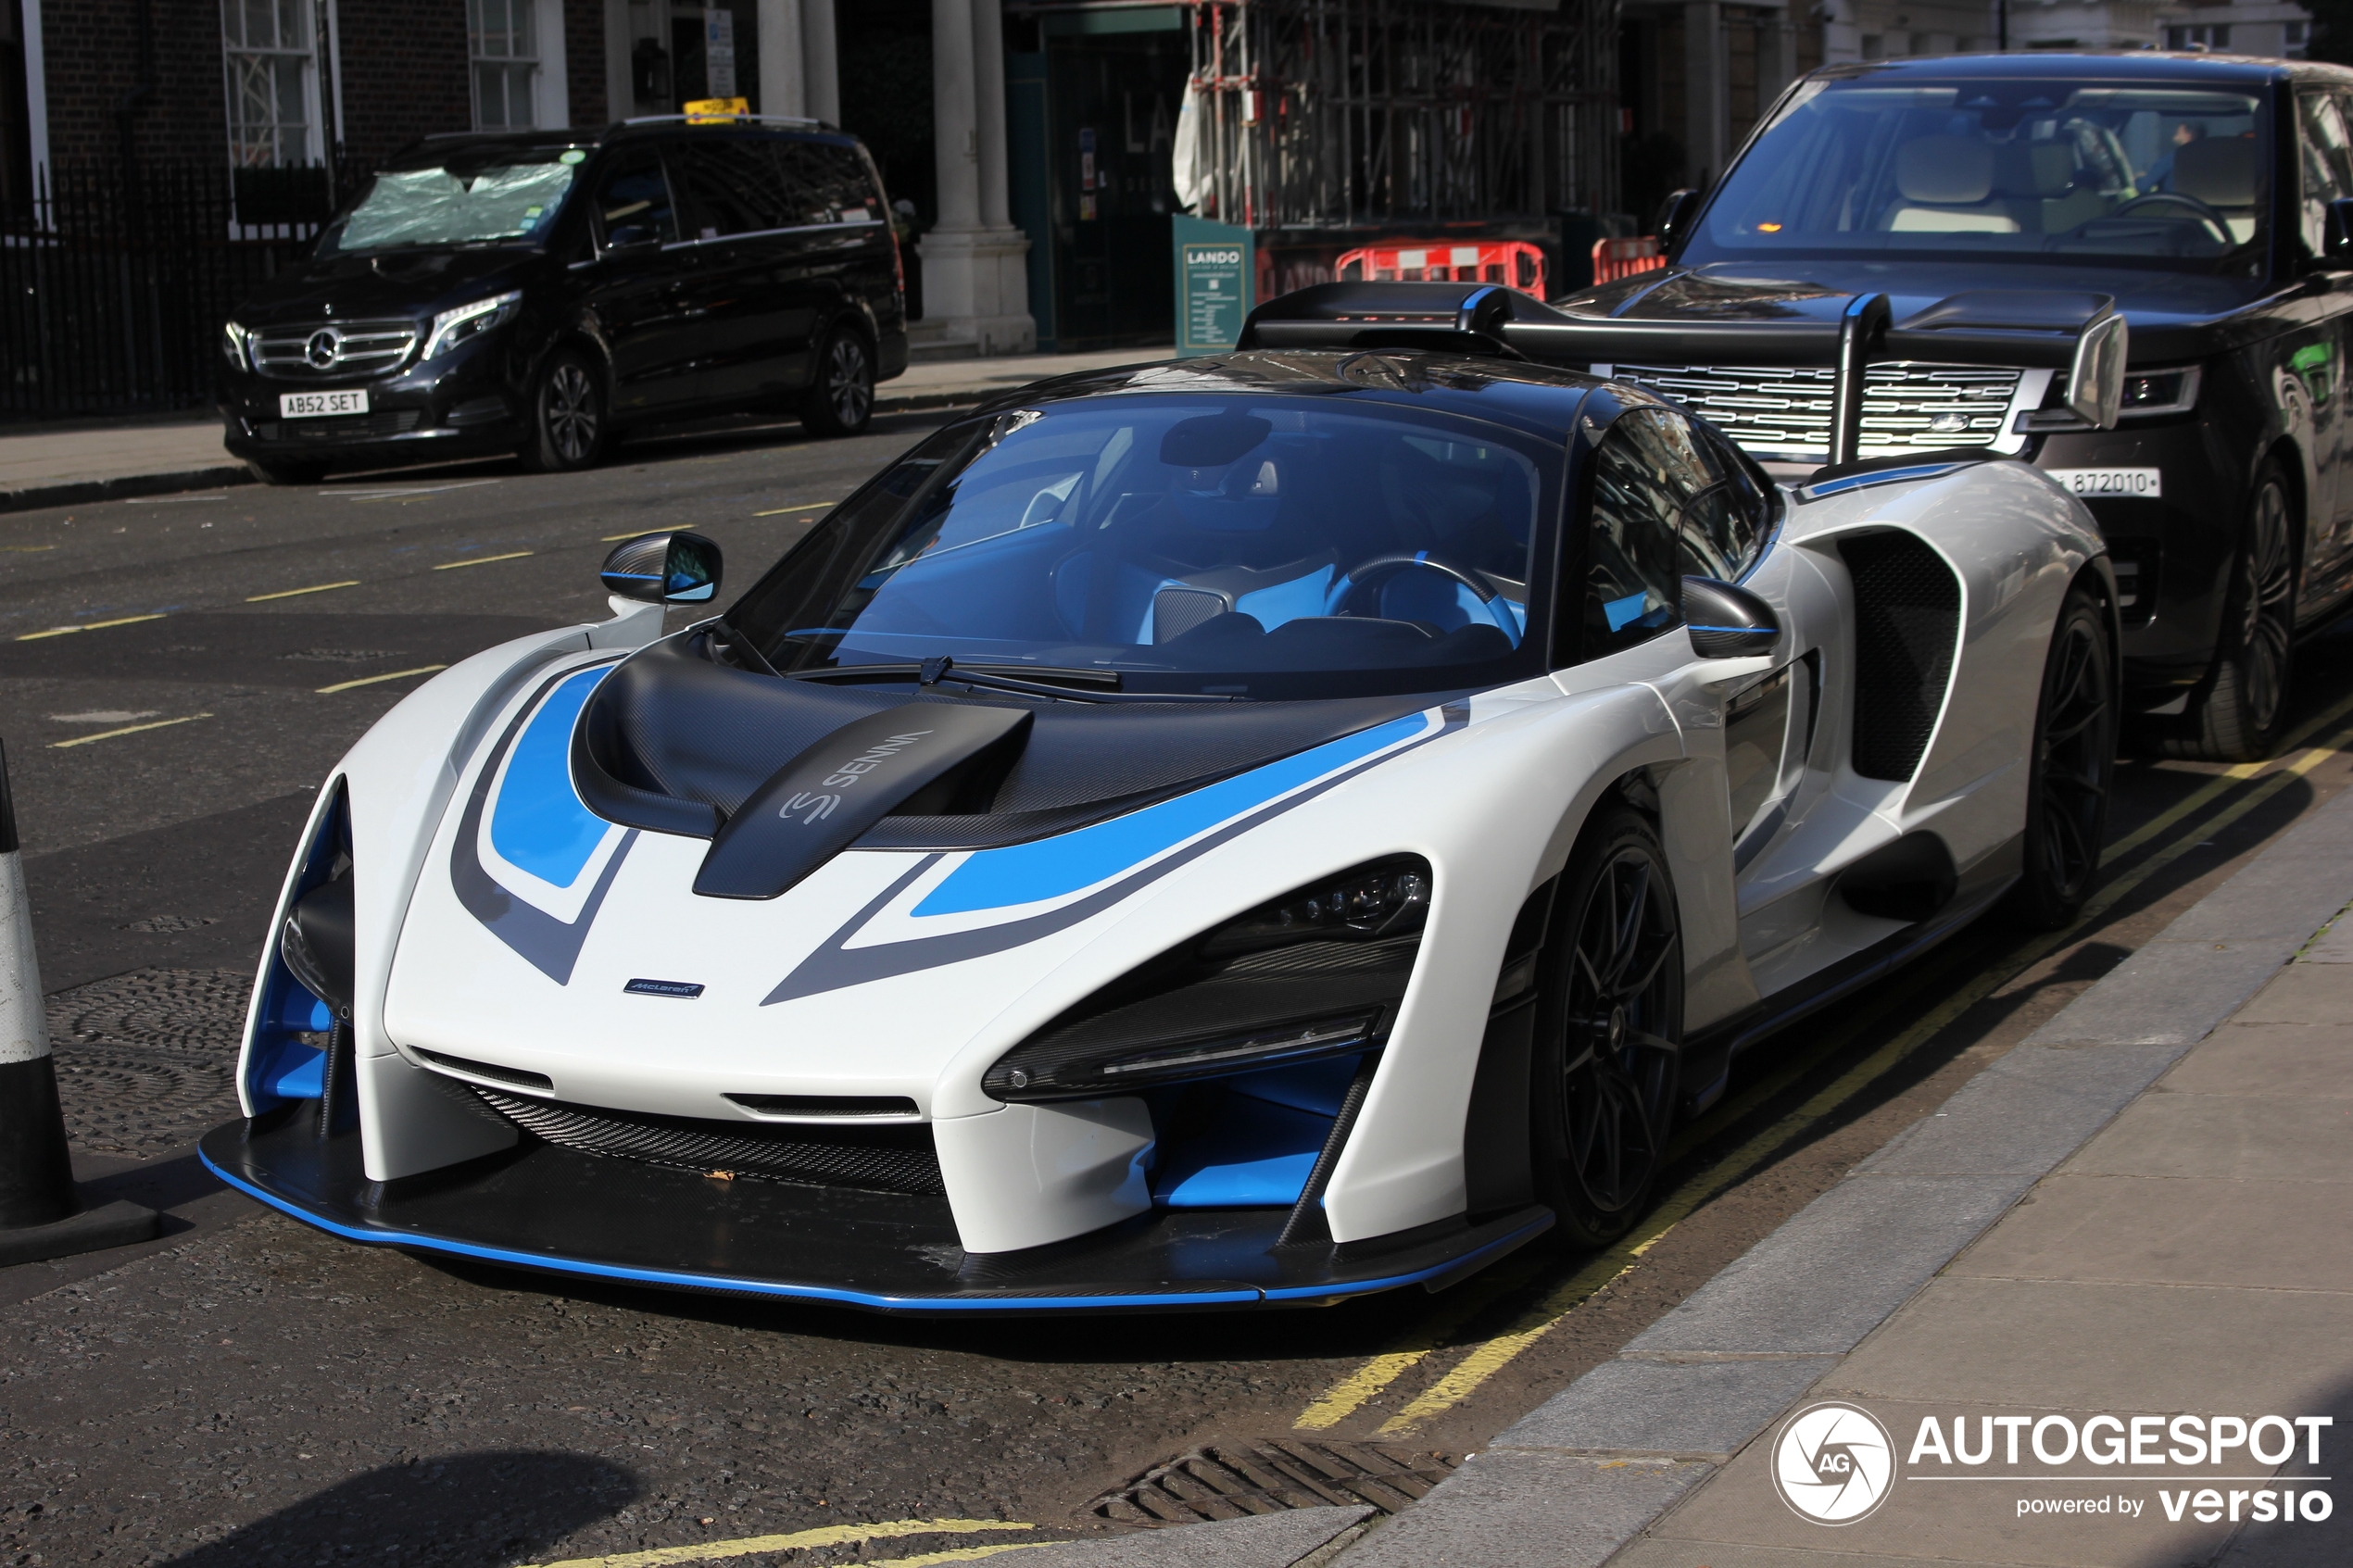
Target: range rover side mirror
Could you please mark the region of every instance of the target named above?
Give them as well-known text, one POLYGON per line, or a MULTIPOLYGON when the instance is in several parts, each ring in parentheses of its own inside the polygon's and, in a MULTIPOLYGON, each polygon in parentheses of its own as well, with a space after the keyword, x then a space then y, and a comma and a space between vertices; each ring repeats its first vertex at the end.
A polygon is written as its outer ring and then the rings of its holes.
POLYGON ((1703 201, 1704 193, 1699 190, 1685 188, 1671 193, 1661 205, 1654 227, 1662 253, 1671 253, 1696 217, 1703 201))
POLYGON ((2322 261, 2341 266, 2353 265, 2353 197, 2330 201, 2326 208, 2322 261))
POLYGON ((1711 578, 1686 576, 1681 580, 1683 618, 1695 653, 1704 658, 1742 658, 1769 654, 1780 641, 1781 629, 1776 613, 1765 600, 1746 589, 1711 578))
POLYGON ((599 573, 605 588, 614 596, 652 603, 698 603, 713 598, 722 581, 723 557, 717 543, 697 533, 653 533, 622 542, 608 555, 599 573))

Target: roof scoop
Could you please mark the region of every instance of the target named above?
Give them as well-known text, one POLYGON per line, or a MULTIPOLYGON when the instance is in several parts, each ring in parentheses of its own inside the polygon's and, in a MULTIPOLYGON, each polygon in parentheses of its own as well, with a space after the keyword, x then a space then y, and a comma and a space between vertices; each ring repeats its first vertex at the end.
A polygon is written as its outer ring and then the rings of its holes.
POLYGON ((718 831, 697 875, 693 891, 708 897, 774 899, 845 848, 889 814, 938 812, 969 794, 985 798, 1025 745, 1035 716, 1027 709, 963 703, 915 702, 867 715, 837 728, 778 769, 718 831))

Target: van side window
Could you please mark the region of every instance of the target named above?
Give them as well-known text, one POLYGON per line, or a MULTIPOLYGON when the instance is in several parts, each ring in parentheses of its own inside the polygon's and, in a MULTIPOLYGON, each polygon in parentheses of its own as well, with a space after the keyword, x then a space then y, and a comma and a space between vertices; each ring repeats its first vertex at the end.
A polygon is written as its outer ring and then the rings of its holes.
POLYGON ((764 138, 716 136, 686 140, 680 149, 680 160, 692 214, 691 224, 696 238, 706 240, 779 230, 797 223, 787 188, 764 138))
POLYGON ((864 157, 855 147, 796 139, 777 142, 775 147, 797 214, 792 222, 812 225, 884 220, 887 218, 864 157))
POLYGON ((625 155, 605 172, 598 185, 595 211, 600 242, 605 248, 675 243, 678 235, 674 207, 659 156, 649 148, 625 155))
POLYGON ((1664 409, 1634 408, 1616 420, 1593 456, 1591 521, 1585 543, 1581 658, 1591 659, 1637 645, 1680 623, 1680 580, 1682 572, 1680 518, 1686 502, 1705 480, 1689 468, 1690 432, 1680 418, 1664 409))

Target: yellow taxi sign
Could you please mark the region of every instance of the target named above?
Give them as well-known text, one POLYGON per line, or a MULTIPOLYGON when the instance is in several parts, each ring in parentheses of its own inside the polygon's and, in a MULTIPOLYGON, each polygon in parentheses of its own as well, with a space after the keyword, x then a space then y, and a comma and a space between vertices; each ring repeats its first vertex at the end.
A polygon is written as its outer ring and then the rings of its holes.
POLYGON ((750 111, 748 98, 738 96, 686 101, 682 107, 688 123, 713 123, 737 118, 749 117, 750 111))

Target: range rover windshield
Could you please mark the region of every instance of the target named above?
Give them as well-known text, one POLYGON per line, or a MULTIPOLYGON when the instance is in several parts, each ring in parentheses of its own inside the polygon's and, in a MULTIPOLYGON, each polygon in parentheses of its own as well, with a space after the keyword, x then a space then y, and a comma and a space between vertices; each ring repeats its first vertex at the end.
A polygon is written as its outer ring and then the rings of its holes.
POLYGON ((2057 79, 1925 82, 1907 74, 1901 83, 1874 77, 1807 83, 1727 178, 1680 258, 1683 262, 1905 256, 2133 267, 2245 275, 2262 266, 2271 154, 2262 98, 2251 94, 2152 84, 2071 83, 2057 79))
POLYGON ((729 614, 730 627, 785 675, 881 679, 938 656, 1009 676, 1132 691, 1297 697, 1457 688, 1514 679, 1527 646, 1541 519, 1558 516, 1559 455, 1551 445, 1472 420, 1338 397, 1121 395, 950 425, 842 505, 745 596, 729 614))
POLYGON ((582 147, 548 146, 472 147, 438 157, 414 158, 379 173, 358 205, 322 232, 316 252, 321 256, 379 251, 403 247, 443 247, 472 245, 536 243, 551 225, 586 155, 582 147))

